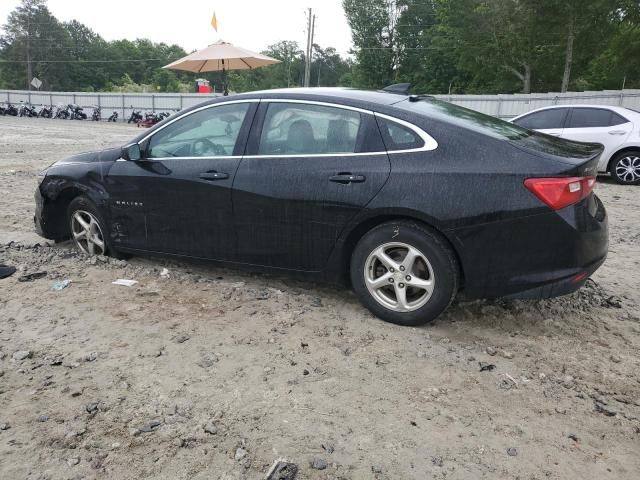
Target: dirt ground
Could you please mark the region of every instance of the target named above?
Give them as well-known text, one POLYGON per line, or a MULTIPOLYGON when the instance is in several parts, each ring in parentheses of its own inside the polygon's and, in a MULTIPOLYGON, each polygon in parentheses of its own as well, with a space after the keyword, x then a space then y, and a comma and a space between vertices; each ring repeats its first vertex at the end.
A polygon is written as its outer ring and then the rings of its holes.
POLYGON ((76 152, 124 142, 138 131, 134 126, 0 117, 0 262, 15 265, 20 272, 0 282, 0 479, 261 479, 278 457, 299 465, 298 479, 638 479, 640 470, 640 187, 621 187, 602 177, 596 189, 610 213, 611 246, 608 260, 583 289, 572 296, 544 301, 456 303, 430 327, 405 328, 383 323, 368 313, 350 292, 275 277, 152 258, 133 258, 127 261, 81 258, 68 243, 52 246, 32 233, 33 197, 37 172, 56 160, 76 152), (18 276, 46 270, 46 277, 22 284, 18 276), (133 288, 110 284, 118 277, 138 280, 133 288), (69 287, 55 291, 55 281, 71 279, 69 287), (480 371, 479 361, 495 365, 495 369, 480 371))

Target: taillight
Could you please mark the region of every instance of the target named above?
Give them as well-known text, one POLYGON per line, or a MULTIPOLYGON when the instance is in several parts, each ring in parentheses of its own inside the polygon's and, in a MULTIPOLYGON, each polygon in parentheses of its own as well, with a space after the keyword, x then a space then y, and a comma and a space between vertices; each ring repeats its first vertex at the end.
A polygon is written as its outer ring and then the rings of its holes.
POLYGON ((551 208, 555 210, 558 210, 581 201, 589 195, 592 191, 596 182, 596 177, 561 177, 559 178, 531 178, 525 180, 524 185, 538 198, 551 208))

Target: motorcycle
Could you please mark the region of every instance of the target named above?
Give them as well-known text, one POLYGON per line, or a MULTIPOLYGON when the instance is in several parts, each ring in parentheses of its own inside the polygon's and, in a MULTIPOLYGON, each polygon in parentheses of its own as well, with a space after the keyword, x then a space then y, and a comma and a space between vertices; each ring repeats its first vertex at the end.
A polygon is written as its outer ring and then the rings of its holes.
POLYGON ((92 115, 91 117, 92 121, 100 121, 101 119, 101 111, 100 107, 93 107, 92 115))
POLYGON ((44 105, 43 104, 39 110, 38 109, 37 115, 38 117, 45 118, 52 118, 52 112, 53 108, 50 106, 48 107, 44 105))
POLYGON ((53 118, 60 119, 68 119, 70 115, 69 106, 66 106, 62 104, 58 104, 56 107, 56 112, 53 118))
POLYGON ((37 113, 34 107, 28 103, 21 103, 21 104, 18 110, 18 116, 21 117, 27 116, 28 117, 36 117, 37 113))
POLYGON ((141 111, 137 111, 133 110, 127 122, 128 123, 137 123, 143 120, 143 117, 141 111))
POLYGON ((14 107, 11 103, 7 103, 7 107, 4 110, 3 115, 17 116, 18 114, 18 109, 14 107))
POLYGON ((86 120, 87 118, 87 114, 83 112, 83 108, 78 105, 74 104, 69 104, 68 107, 69 108, 71 112, 70 119, 73 120, 86 120))
POLYGON ((118 118, 118 113, 114 111, 108 119, 107 121, 110 122, 116 122, 118 118))

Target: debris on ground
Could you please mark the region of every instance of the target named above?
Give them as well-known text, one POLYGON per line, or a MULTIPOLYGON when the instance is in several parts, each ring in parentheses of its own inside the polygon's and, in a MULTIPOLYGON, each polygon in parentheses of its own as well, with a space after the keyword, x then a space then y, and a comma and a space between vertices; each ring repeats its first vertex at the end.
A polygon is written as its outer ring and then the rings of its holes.
POLYGON ((113 285, 117 285, 130 287, 138 283, 138 281, 129 279, 116 279, 118 280, 112 282, 113 285))
POLYGON ((319 470, 323 470, 327 468, 328 464, 324 459, 316 457, 312 460, 310 465, 312 469, 319 470))
POLYGON ((295 480, 298 472, 298 467, 296 464, 288 462, 284 459, 277 459, 274 463, 269 470, 266 475, 265 480, 295 480))
POLYGON ((17 351, 12 355, 12 359, 15 361, 21 361, 29 358, 32 356, 32 352, 27 350, 19 350, 21 351, 17 351))
POLYGON ((39 271, 41 272, 36 272, 20 276, 18 279, 19 282, 30 282, 39 279, 43 278, 47 275, 47 271, 39 271))
POLYGON ((54 282, 52 288, 53 290, 58 291, 62 290, 69 286, 71 282, 71 280, 67 279, 63 280, 62 280, 54 282))
POLYGON ((8 278, 16 272, 16 268, 12 266, 2 265, 0 265, 0 279, 8 278))
POLYGON ((480 372, 487 371, 491 371, 495 369, 496 367, 496 365, 485 362, 480 361, 479 364, 480 372))

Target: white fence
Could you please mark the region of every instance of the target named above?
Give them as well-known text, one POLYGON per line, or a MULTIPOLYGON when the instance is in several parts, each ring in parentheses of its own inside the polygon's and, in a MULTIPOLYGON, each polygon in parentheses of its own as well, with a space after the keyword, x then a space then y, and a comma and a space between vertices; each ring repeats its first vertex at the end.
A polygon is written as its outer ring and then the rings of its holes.
POLYGON ((494 116, 501 118, 511 118, 535 109, 549 106, 567 104, 588 104, 618 106, 640 110, 640 90, 634 90, 630 90, 573 92, 561 93, 531 94, 472 95, 435 95, 437 98, 494 116))
MULTIPOLYGON (((176 111, 194 105, 214 96, 214 94, 126 93, 51 92, 6 90, 0 90, 0 104, 9 102, 15 105, 21 102, 28 102, 36 106, 74 103, 86 108, 101 106, 103 118, 109 116, 113 110, 118 112, 120 120, 126 120, 130 115, 132 110, 153 111, 176 111)), ((552 105, 569 104, 591 104, 620 106, 640 110, 640 90, 619 90, 615 91, 527 94, 481 95, 437 95, 435 97, 484 113, 502 118, 511 118, 534 109, 552 105)))

